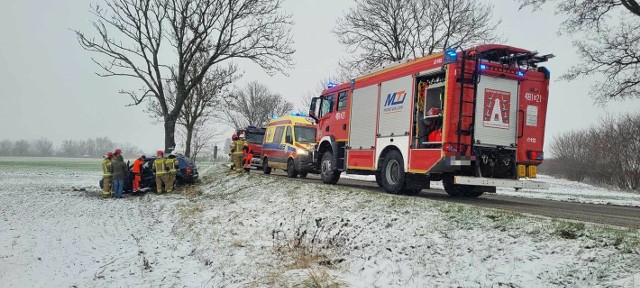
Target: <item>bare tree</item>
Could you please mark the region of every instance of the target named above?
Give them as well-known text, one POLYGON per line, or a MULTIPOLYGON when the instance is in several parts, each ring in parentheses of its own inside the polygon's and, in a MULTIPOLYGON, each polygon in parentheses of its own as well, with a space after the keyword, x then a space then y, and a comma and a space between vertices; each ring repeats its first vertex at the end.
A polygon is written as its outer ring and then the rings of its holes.
POLYGON ((299 110, 304 113, 308 112, 311 102, 312 98, 320 96, 323 91, 327 88, 329 83, 335 83, 337 84, 343 82, 344 79, 337 77, 328 77, 323 79, 318 82, 314 89, 307 92, 302 95, 302 106, 299 110))
POLYGON ((591 88, 591 93, 596 101, 602 102, 619 99, 640 98, 640 3, 636 0, 519 0, 522 8, 527 7, 542 8, 545 3, 551 3, 556 4, 556 13, 567 16, 561 27, 564 34, 574 35, 575 39, 574 44, 582 61, 571 67, 561 78, 568 80, 573 80, 579 77, 594 75, 601 75, 603 79, 594 83, 591 88))
MULTIPOLYGON (((218 109, 223 101, 223 93, 228 92, 226 87, 239 78, 236 65, 230 64, 226 66, 214 66, 206 73, 201 83, 195 86, 191 93, 190 97, 186 98, 179 116, 176 123, 182 127, 182 138, 184 145, 184 152, 187 157, 192 157, 191 153, 194 133, 197 126, 202 126, 215 115, 217 107, 218 109)), ((175 81, 170 80, 165 87, 167 90, 165 93, 168 107, 172 109, 176 105, 177 95, 175 81)), ((154 98, 153 100, 148 102, 147 110, 151 115, 157 119, 162 119, 164 113, 154 98)), ((198 71, 207 58, 204 54, 199 54, 193 63, 189 73, 194 73, 198 71)))
POLYGON ((92 5, 92 12, 97 19, 91 23, 99 37, 95 38, 75 30, 80 46, 99 55, 104 59, 92 59, 104 71, 98 76, 107 77, 127 77, 139 80, 143 87, 138 91, 120 91, 131 97, 134 106, 142 103, 146 97, 155 97, 163 115, 165 135, 165 149, 175 148, 175 126, 183 105, 193 90, 203 79, 210 67, 234 58, 248 59, 256 63, 269 73, 281 72, 291 65, 292 41, 290 34, 290 16, 280 13, 282 0, 103 0, 104 7, 98 4, 92 5), (172 109, 168 104, 164 86, 167 79, 175 80, 176 98, 172 109), (197 72, 188 73, 198 53, 204 53, 209 56, 197 72), (164 55, 172 56, 165 60, 164 55))
POLYGON ((251 125, 263 127, 267 125, 272 116, 280 116, 292 110, 293 104, 285 100, 281 95, 273 93, 264 85, 254 81, 246 84, 246 86, 230 94, 222 110, 222 120, 234 129, 241 128, 251 125))
POLYGON ((195 125, 192 131, 191 146, 191 153, 189 157, 195 161, 200 153, 202 151, 213 143, 215 138, 221 136, 221 131, 211 127, 213 125, 206 125, 206 122, 202 121, 195 125))
POLYGON ((10 140, 2 140, 4 141, 0 142, 0 156, 11 156, 13 152, 14 143, 10 140))
POLYGON ((338 22, 334 32, 338 38, 340 43, 348 47, 350 52, 357 55, 343 66, 351 75, 387 63, 412 57, 416 58, 452 47, 462 46, 496 40, 495 32, 499 22, 492 21, 492 6, 483 4, 475 0, 461 0, 457 1, 441 0, 356 0, 356 5, 345 14, 338 22))
POLYGON ((28 141, 24 140, 20 140, 16 142, 13 148, 13 155, 18 156, 27 156, 27 153, 28 155, 30 149, 30 145, 28 141))
POLYGON ((35 142, 35 146, 36 154, 39 156, 52 156, 53 154, 53 143, 49 140, 46 138, 41 138, 35 142))

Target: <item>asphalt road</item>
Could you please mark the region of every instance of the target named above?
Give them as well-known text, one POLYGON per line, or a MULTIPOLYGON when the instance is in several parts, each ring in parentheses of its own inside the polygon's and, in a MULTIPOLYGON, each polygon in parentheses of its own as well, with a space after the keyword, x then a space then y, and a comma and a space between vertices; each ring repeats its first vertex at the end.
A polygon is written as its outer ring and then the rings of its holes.
MULTIPOLYGON (((442 190, 425 189, 419 195, 406 197, 418 197, 431 200, 451 202, 489 208, 493 208, 517 212, 544 216, 554 218, 559 218, 617 226, 635 228, 640 228, 640 207, 632 207, 608 205, 587 204, 538 199, 515 197, 486 193, 479 198, 469 199, 454 198, 450 197, 442 190)), ((374 182, 340 178, 339 185, 359 188, 381 193, 385 193, 383 189, 379 188, 374 182)), ((322 182, 317 175, 309 175, 307 179, 295 178, 300 181, 311 182, 322 182)), ((275 176, 286 177, 281 171, 274 172, 275 176)))

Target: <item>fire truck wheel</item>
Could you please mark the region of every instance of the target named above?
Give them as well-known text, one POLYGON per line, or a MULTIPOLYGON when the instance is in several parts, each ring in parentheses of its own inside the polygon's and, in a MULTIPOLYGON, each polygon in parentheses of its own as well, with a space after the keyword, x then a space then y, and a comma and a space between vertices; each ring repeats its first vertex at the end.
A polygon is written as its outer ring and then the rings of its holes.
POLYGON ((392 150, 385 155, 382 166, 381 175, 383 187, 386 192, 393 194, 402 194, 405 184, 405 180, 404 163, 401 153, 395 150, 392 150))
POLYGON ((453 175, 443 177, 443 185, 448 195, 453 197, 464 198, 462 197, 469 198, 476 198, 482 195, 485 192, 478 192, 474 191, 474 186, 468 185, 462 185, 454 184, 453 179, 453 175))
POLYGON ((264 174, 270 174, 272 170, 273 169, 268 166, 268 159, 266 158, 264 158, 262 168, 264 174))
POLYGON ((287 176, 290 178, 296 178, 297 176, 297 172, 295 168, 294 162, 291 158, 287 163, 287 176))
POLYGON ((331 162, 333 157, 331 152, 327 150, 323 155, 321 162, 321 178, 324 184, 335 184, 339 181, 340 175, 340 171, 336 171, 331 167, 334 167, 334 163, 331 162))
POLYGON ((301 178, 306 178, 308 174, 307 172, 301 172, 297 175, 301 178))
POLYGON ((375 176, 375 180, 377 185, 382 188, 383 186, 382 180, 381 173, 379 170, 378 172, 376 172, 375 176))

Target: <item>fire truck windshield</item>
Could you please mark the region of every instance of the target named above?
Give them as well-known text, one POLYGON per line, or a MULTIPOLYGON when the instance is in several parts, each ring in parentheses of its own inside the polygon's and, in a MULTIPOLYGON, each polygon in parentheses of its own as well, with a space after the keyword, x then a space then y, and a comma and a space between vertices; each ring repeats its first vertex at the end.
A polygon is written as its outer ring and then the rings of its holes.
POLYGON ((315 142, 315 139, 316 129, 312 127, 295 126, 294 130, 295 132, 295 138, 296 142, 304 143, 308 143, 315 142))
POLYGON ((262 144, 263 142, 264 135, 263 133, 247 132, 246 134, 246 138, 247 142, 257 144, 262 144))

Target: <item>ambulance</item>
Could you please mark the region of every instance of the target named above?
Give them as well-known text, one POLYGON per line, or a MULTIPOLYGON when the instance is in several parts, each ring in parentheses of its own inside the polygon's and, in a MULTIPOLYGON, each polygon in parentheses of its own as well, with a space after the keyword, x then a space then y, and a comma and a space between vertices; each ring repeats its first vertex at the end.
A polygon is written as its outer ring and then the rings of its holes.
POLYGON ((316 126, 313 119, 298 113, 291 113, 293 114, 284 116, 271 120, 266 130, 262 146, 262 169, 265 174, 270 174, 273 169, 280 169, 287 172, 287 176, 291 178, 299 177, 306 177, 309 172, 316 172, 315 167, 313 162, 315 145, 316 126))

